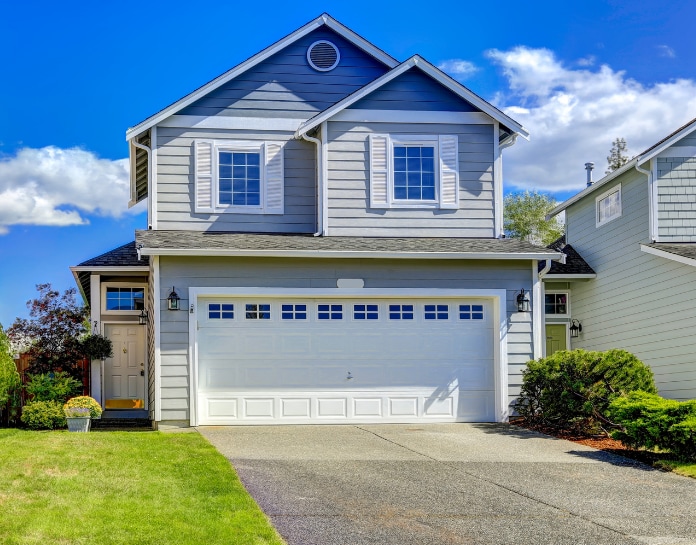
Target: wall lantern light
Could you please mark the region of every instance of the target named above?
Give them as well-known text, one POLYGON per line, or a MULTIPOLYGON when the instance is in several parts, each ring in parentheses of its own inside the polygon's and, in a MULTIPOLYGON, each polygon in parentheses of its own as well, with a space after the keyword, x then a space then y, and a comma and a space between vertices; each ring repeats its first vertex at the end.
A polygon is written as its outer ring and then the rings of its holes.
POLYGON ((573 319, 569 328, 571 338, 577 338, 582 331, 582 324, 577 320, 573 319))
POLYGON ((519 294, 518 294, 516 299, 517 303, 517 307, 519 312, 530 312, 531 310, 530 303, 529 299, 525 295, 524 289, 521 289, 519 294))
POLYGON ((142 325, 146 325, 148 322, 148 312, 144 309, 142 309, 140 314, 138 318, 139 318, 139 324, 142 325))
POLYGON ((167 299, 168 306, 168 310, 180 310, 180 297, 176 292, 174 287, 172 287, 172 290, 167 299))

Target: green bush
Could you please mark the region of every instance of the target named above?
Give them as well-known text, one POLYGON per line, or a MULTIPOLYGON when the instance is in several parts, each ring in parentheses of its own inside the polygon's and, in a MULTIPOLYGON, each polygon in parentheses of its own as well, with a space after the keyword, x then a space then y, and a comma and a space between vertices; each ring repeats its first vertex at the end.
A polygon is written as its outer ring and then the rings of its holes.
POLYGON ((670 451, 681 458, 696 459, 696 400, 682 402, 666 399, 652 393, 640 392, 632 392, 626 396, 617 398, 610 404, 608 413, 622 429, 612 432, 613 437, 634 448, 657 448, 670 451))
POLYGON ((77 408, 82 408, 89 409, 90 417, 93 418, 100 418, 102 413, 102 408, 96 400, 88 396, 80 396, 69 399, 64 406, 64 409, 77 408))
POLYGON ((523 373, 523 382, 520 396, 515 405, 516 412, 532 424, 542 424, 582 433, 596 433, 614 427, 606 414, 610 401, 635 390, 656 393, 652 371, 632 354, 623 350, 615 349, 604 352, 578 350, 557 352, 546 358, 530 361, 523 373))
POLYGON ((56 429, 66 427, 67 423, 63 409, 62 404, 54 401, 35 401, 27 403, 23 408, 21 420, 28 428, 36 430, 43 429, 56 429))
POLYGON ((25 387, 25 392, 31 396, 32 401, 53 401, 62 404, 66 402, 69 398, 82 391, 82 384, 64 372, 56 372, 49 374, 45 374, 29 375, 29 380, 25 387))

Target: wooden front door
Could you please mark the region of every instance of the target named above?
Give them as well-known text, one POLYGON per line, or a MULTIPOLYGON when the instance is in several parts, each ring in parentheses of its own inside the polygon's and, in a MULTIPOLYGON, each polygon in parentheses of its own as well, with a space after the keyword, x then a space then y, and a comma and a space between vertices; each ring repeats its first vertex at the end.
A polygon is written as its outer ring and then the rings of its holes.
POLYGON ((108 324, 105 327, 105 335, 113 342, 113 358, 106 358, 104 371, 105 409, 145 409, 144 397, 145 387, 145 327, 135 324, 122 325, 108 324))
POLYGON ((562 350, 567 350, 567 329, 565 324, 546 324, 545 328, 546 334, 546 356, 550 356, 555 352, 562 350))

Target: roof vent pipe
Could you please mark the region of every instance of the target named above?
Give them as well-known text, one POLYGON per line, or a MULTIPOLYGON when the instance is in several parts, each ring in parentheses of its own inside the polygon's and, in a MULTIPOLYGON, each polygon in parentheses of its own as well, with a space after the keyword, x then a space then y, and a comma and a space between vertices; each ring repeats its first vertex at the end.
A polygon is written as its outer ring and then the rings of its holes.
POLYGON ((592 172, 594 168, 594 163, 592 162, 588 162, 586 163, 585 164, 585 168, 587 172, 587 187, 589 187, 593 185, 592 172))

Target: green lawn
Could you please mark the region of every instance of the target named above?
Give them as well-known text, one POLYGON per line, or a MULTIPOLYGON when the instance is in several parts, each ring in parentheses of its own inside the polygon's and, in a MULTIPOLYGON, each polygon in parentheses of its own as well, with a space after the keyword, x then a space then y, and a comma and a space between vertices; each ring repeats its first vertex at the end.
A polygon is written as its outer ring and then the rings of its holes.
POLYGON ((692 462, 682 462, 670 460, 661 460, 654 464, 658 467, 672 471, 678 474, 694 478, 696 478, 696 463, 692 462))
POLYGON ((282 544, 283 542, 253 500, 246 492, 228 461, 197 433, 165 434, 154 432, 102 432, 96 433, 40 432, 0 429, 0 544, 94 544, 105 545, 130 544, 147 545, 282 544))

